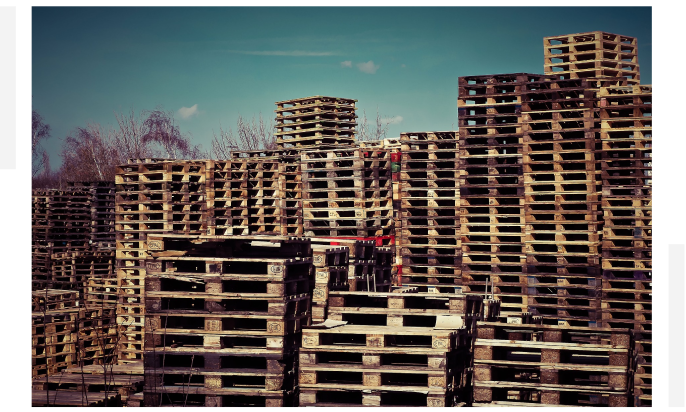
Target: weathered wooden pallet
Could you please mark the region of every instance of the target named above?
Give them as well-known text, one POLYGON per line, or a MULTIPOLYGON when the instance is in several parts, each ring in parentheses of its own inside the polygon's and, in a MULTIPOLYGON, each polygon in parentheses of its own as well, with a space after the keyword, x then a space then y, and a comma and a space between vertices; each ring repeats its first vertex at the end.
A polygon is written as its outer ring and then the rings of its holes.
POLYGON ((630 375, 625 367, 617 367, 611 368, 594 365, 533 365, 527 362, 510 361, 506 362, 489 364, 485 361, 478 361, 474 367, 474 385, 485 386, 491 383, 504 383, 525 388, 535 388, 537 384, 550 389, 557 388, 561 389, 596 390, 603 390, 609 392, 627 392, 630 387, 630 375))
POLYGON ((239 252, 241 257, 253 257, 257 258, 264 257, 265 252, 269 252, 270 257, 279 258, 292 258, 298 256, 302 257, 311 255, 310 244, 309 240, 295 237, 259 235, 251 236, 206 236, 168 235, 154 234, 148 237, 148 250, 158 252, 176 251, 182 256, 210 256, 218 250, 226 257, 232 256, 239 252), (153 239, 155 244, 150 244, 153 239), (190 254, 185 252, 191 250, 190 254))
MULTIPOLYGON (((293 333, 284 335, 274 331, 270 334, 265 334, 260 331, 256 332, 244 331, 206 331, 202 329, 186 330, 179 329, 165 331, 164 324, 164 317, 156 319, 161 327, 154 329, 146 329, 145 336, 146 345, 145 350, 146 358, 162 354, 167 357, 174 355, 187 356, 202 354, 211 350, 223 355, 252 356, 261 356, 269 352, 281 356, 292 351, 299 346, 299 342, 301 338, 299 333, 293 333), (169 347, 175 344, 179 347, 169 347)), ((282 324, 274 323, 275 328, 282 324)), ((149 322, 149 317, 146 317, 146 322, 149 322)))
POLYGON ((414 389, 425 388, 423 389, 439 388, 451 390, 455 387, 455 370, 424 370, 408 368, 403 369, 397 368, 381 369, 377 367, 365 367, 361 365, 351 365, 339 364, 332 368, 327 365, 301 366, 299 371, 298 384, 301 389, 325 389, 333 386, 350 390, 395 390, 400 391, 407 390, 409 385, 414 389))
MULTIPOLYGON (((317 267, 315 270, 314 282, 311 282, 312 289, 317 286, 326 286, 330 290, 347 290, 348 286, 348 270, 349 266, 329 266, 317 267)), ((347 247, 345 250, 347 255, 347 247)))
POLYGON ((408 389, 395 391, 389 390, 367 390, 363 389, 353 390, 348 389, 343 385, 327 385, 326 387, 312 388, 300 387, 299 406, 342 407, 359 407, 400 406, 441 407, 452 406, 452 393, 445 390, 423 390, 412 387, 405 387, 408 389))
MULTIPOLYGON (((515 324, 492 322, 478 322, 478 337, 482 339, 501 340, 505 345, 510 343, 526 345, 530 344, 538 348, 548 343, 553 346, 562 348, 565 344, 569 343, 571 349, 576 345, 581 348, 585 344, 595 345, 604 342, 613 349, 628 351, 631 347, 630 331, 626 329, 618 329, 556 326, 541 324, 515 324)), ((596 348, 592 350, 600 350, 596 348)))
POLYGON ((427 311, 437 311, 447 314, 470 314, 477 315, 481 313, 482 305, 481 299, 472 296, 458 295, 449 296, 437 294, 419 293, 400 293, 396 292, 386 293, 358 292, 331 292, 329 296, 329 306, 337 310, 348 309, 356 311, 362 311, 367 308, 390 313, 394 311, 411 314, 427 311))
POLYGON ((454 330, 444 330, 432 328, 372 326, 345 325, 329 329, 322 329, 304 328, 302 342, 304 348, 326 348, 339 347, 347 349, 359 348, 363 347, 370 351, 374 350, 379 351, 409 353, 418 348, 430 348, 439 352, 447 352, 457 347, 458 333, 454 330))
POLYGON ((606 406, 614 407, 629 406, 630 395, 626 393, 609 393, 605 391, 579 385, 579 388, 571 387, 562 389, 558 387, 535 384, 499 382, 475 382, 473 391, 474 397, 473 406, 488 406, 493 402, 501 403, 512 401, 517 402, 516 406, 554 406, 606 406))
POLYGON ((439 261, 433 264, 428 263, 403 265, 401 276, 404 278, 412 279, 413 282, 424 282, 428 284, 437 284, 449 282, 456 284, 461 284, 461 265, 455 262, 455 258, 450 258, 450 261, 438 263, 439 261))
POLYGON ((312 245, 313 259, 313 266, 318 267, 328 267, 347 266, 348 262, 348 249, 344 247, 336 246, 316 245, 312 245))
POLYGON ((195 314, 210 313, 222 315, 281 315, 292 316, 306 313, 309 309, 310 297, 308 293, 286 296, 256 296, 237 294, 226 296, 222 294, 197 292, 159 291, 151 291, 146 293, 147 313, 162 312, 169 314, 195 314))
POLYGON ((154 369, 146 373, 145 379, 146 383, 145 392, 164 392, 168 389, 174 390, 185 387, 188 393, 194 393, 215 394, 232 394, 251 395, 255 393, 269 393, 274 391, 293 390, 296 377, 291 363, 290 368, 284 371, 275 372, 259 369, 224 368, 220 370, 210 370, 195 367, 185 368, 164 367, 154 369))
POLYGON ((178 272, 168 275, 163 272, 157 272, 150 275, 146 280, 146 291, 148 297, 156 297, 155 292, 156 284, 163 285, 175 285, 178 291, 188 293, 186 296, 208 300, 213 300, 236 297, 262 298, 294 296, 310 292, 309 281, 311 269, 307 266, 304 270, 292 271, 288 278, 283 279, 284 275, 278 274, 228 274, 224 275, 214 274, 203 274, 178 272))
POLYGON ((153 328, 157 333, 180 334, 191 335, 195 334, 202 335, 210 334, 215 335, 239 336, 248 335, 283 336, 299 332, 308 322, 309 314, 300 314, 291 316, 277 315, 238 315, 213 313, 209 314, 167 313, 157 312, 147 313, 145 318, 146 328, 153 328))
POLYGON ((158 391, 150 392, 144 392, 144 404, 147 406, 181 406, 231 407, 275 407, 294 406, 295 396, 293 392, 278 391, 266 392, 257 390, 229 391, 227 390, 223 391, 217 390, 218 393, 211 392, 211 390, 206 391, 201 388, 177 387, 161 387, 158 391))

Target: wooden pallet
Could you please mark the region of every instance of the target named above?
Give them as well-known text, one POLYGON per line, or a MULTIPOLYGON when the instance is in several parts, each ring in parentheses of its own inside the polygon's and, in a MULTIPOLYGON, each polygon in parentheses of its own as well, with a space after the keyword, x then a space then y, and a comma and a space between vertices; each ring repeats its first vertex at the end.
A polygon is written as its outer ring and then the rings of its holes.
POLYGON ((200 406, 211 407, 284 407, 295 406, 296 397, 293 392, 277 391, 267 392, 254 389, 238 391, 222 390, 215 390, 199 388, 167 387, 160 387, 160 392, 144 392, 144 406, 187 406, 196 407, 200 406))
POLYGON ((478 322, 474 356, 475 371, 474 392, 474 403, 513 400, 544 404, 571 405, 582 405, 586 403, 608 403, 612 406, 628 406, 630 389, 632 340, 627 329, 574 328, 558 326, 478 322))
POLYGON ((301 388, 299 398, 300 406, 343 407, 377 407, 384 406, 442 407, 452 405, 452 394, 444 390, 424 391, 410 387, 405 391, 377 390, 350 390, 332 385, 321 389, 301 388))
POLYGON ((367 326, 345 325, 330 329, 320 329, 304 328, 303 333, 303 348, 330 347, 334 346, 343 348, 364 347, 368 350, 381 351, 391 351, 393 347, 402 352, 413 353, 413 349, 431 348, 440 352, 448 351, 456 347, 458 334, 454 331, 429 328, 376 326, 367 326))

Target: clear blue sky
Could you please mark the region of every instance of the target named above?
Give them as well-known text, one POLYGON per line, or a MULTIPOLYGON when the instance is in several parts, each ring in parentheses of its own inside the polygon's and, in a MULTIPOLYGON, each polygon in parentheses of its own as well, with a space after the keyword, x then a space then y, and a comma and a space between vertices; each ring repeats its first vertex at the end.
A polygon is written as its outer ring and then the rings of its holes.
POLYGON ((637 37, 641 82, 651 84, 651 7, 542 8, 538 7, 490 8, 111 8, 38 8, 32 11, 32 88, 33 106, 52 128, 52 136, 46 144, 54 170, 61 162, 58 154, 64 137, 76 127, 92 122, 106 125, 115 123, 114 113, 161 107, 175 112, 182 132, 191 133, 194 143, 209 149, 213 130, 235 126, 238 113, 250 117, 256 113, 274 117, 275 101, 314 95, 326 95, 358 99, 359 115, 365 108, 368 116, 375 116, 377 106, 383 117, 394 118, 389 137, 408 131, 449 130, 457 129, 457 82, 458 76, 521 72, 543 73, 543 37, 597 30, 637 37), (196 106, 198 111, 185 120, 178 109, 196 106))

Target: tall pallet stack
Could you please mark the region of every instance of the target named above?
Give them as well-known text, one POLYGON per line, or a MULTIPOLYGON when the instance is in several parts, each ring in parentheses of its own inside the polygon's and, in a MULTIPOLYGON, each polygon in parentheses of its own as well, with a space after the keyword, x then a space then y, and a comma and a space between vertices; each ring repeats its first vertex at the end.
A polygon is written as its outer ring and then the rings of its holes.
POLYGON ((637 406, 652 406, 652 140, 652 87, 648 85, 633 85, 635 86, 601 88, 599 94, 600 119, 601 123, 600 135, 602 146, 602 174, 603 186, 602 207, 605 220, 602 243, 602 322, 604 327, 632 329, 635 335, 637 356, 634 389, 634 401, 637 406))
POLYGON ((119 292, 118 323, 121 330, 121 336, 119 344, 119 362, 141 359, 143 352, 144 323, 145 307, 143 293, 145 282, 145 259, 147 255, 146 241, 149 234, 162 233, 206 234, 208 221, 206 191, 206 161, 168 161, 157 159, 131 159, 129 163, 116 168, 115 228, 117 233, 116 252, 116 263, 119 292))
POLYGON ((236 160, 208 161, 206 185, 209 221, 207 235, 225 236, 230 235, 249 235, 248 220, 248 195, 247 185, 248 165, 246 161, 236 160))
POLYGON ((68 182, 67 186, 69 190, 78 190, 90 192, 91 219, 90 230, 91 228, 90 243, 91 247, 99 249, 113 249, 115 246, 114 211, 115 195, 115 186, 114 182, 97 181, 89 181, 87 182, 68 182))
MULTIPOLYGON (((359 141, 360 148, 364 149, 383 150, 387 152, 390 159, 391 180, 393 212, 393 231, 388 237, 376 238, 381 240, 381 244, 391 247, 394 253, 394 260, 393 265, 396 271, 398 266, 402 266, 401 248, 397 246, 402 236, 402 226, 399 214, 400 210, 400 181, 401 159, 401 146, 399 138, 388 138, 390 139, 377 140, 359 141), (387 243, 386 238, 390 238, 387 243)), ((397 271, 394 275, 396 284, 397 284, 397 271)))
POLYGON ((276 144, 279 149, 295 148, 300 149, 353 145, 355 141, 356 113, 355 100, 342 98, 322 96, 309 97, 276 102, 276 144))
POLYGON ((402 225, 402 235, 397 247, 401 247, 402 266, 399 270, 400 283, 404 286, 414 286, 425 292, 461 293, 461 276, 462 252, 460 226, 460 179, 459 142, 457 132, 420 132, 401 134, 400 213, 402 225))
POLYGON ((406 288, 395 292, 330 292, 329 320, 324 325, 304 329, 299 368, 300 406, 430 406, 439 407, 454 406, 468 402, 469 386, 471 335, 470 331, 483 312, 483 302, 476 296, 413 293, 406 288))
POLYGON ((278 163, 278 178, 275 208, 278 208, 279 218, 273 222, 279 226, 281 236, 303 236, 302 189, 300 154, 300 149, 290 149, 280 150, 247 151, 232 151, 231 156, 231 162, 246 162, 251 165, 263 162, 278 163))
POLYGON ((557 75, 564 79, 607 78, 623 78, 629 85, 640 84, 640 77, 637 50, 637 38, 599 31, 556 36, 544 37, 544 73, 557 75))
POLYGON ((347 237, 362 238, 391 237, 393 228, 393 213, 390 159, 390 154, 383 150, 368 150, 357 148, 301 152, 302 171, 304 231, 306 236, 323 237, 347 237))
POLYGON ((34 190, 32 194, 32 277, 34 290, 49 287, 46 283, 51 274, 51 254, 56 253, 88 250, 91 237, 91 196, 88 191, 80 190, 53 190, 34 190))
POLYGON ((146 289, 145 402, 146 406, 176 405, 201 406, 293 406, 295 399, 295 381, 297 374, 296 349, 299 345, 301 327, 309 324, 310 279, 313 275, 310 241, 302 239, 252 236, 223 237, 168 235, 149 235, 147 244, 148 248, 146 289))
POLYGON ((614 329, 502 323, 492 322, 478 322, 474 356, 474 406, 631 406, 632 339, 628 329, 614 329))
POLYGON ((523 149, 526 231, 525 241, 527 258, 528 296, 528 310, 542 316, 544 323, 574 326, 596 327, 600 319, 601 278, 600 269, 600 236, 602 228, 600 165, 595 156, 596 142, 594 115, 595 92, 588 80, 551 80, 528 83, 523 94, 524 140, 523 149))
POLYGON ((462 249, 462 284, 464 293, 485 295, 487 287, 501 302, 501 312, 506 313, 521 313, 527 311, 527 284, 526 271, 524 195, 522 94, 529 81, 541 80, 544 76, 524 73, 498 75, 459 77, 458 118, 460 141, 460 165, 464 174, 460 179, 460 186, 462 249))
POLYGON ((212 220, 208 228, 208 234, 215 235, 240 235, 251 234, 264 235, 268 234, 281 235, 281 205, 282 193, 280 189, 281 181, 280 171, 286 167, 276 159, 266 159, 245 157, 222 161, 208 161, 207 187, 208 197, 208 210, 212 220))

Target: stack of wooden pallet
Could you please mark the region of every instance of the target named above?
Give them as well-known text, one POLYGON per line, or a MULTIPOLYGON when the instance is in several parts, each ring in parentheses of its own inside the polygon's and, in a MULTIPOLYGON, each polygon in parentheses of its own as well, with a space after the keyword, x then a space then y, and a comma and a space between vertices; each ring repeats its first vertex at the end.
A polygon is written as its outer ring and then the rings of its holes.
POLYGON ((276 145, 280 149, 296 148, 300 149, 337 146, 348 146, 355 142, 356 113, 355 100, 350 99, 322 96, 309 97, 276 102, 276 145))
POLYGON ((117 298, 117 284, 114 272, 114 250, 104 250, 98 251, 90 249, 82 252, 60 253, 52 254, 52 284, 62 289, 75 291, 77 295, 77 305, 79 309, 77 321, 79 354, 79 364, 105 364, 116 361, 115 355, 117 336, 116 314, 117 298))
POLYGON ((309 240, 268 236, 241 236, 231 237, 213 236, 150 235, 147 242, 148 250, 146 288, 145 405, 264 406, 292 406, 295 399, 296 354, 302 326, 309 324, 310 280, 312 276, 312 252, 309 240))
POLYGON ((52 275, 48 283, 61 289, 46 289, 33 292, 34 306, 33 310, 34 344, 35 355, 48 354, 48 358, 36 362, 37 368, 33 374, 52 373, 64 367, 77 364, 85 365, 109 363, 114 362, 117 337, 116 314, 116 279, 113 275, 113 253, 109 251, 97 251, 89 250, 84 252, 58 253, 52 256, 52 275), (41 345, 46 345, 41 353, 41 345))
POLYGON ((393 187, 392 154, 394 150, 399 150, 393 145, 389 144, 380 148, 369 147, 361 148, 362 164, 364 174, 363 179, 364 183, 365 209, 370 212, 364 217, 370 219, 372 215, 376 218, 381 217, 380 227, 374 232, 374 239, 377 246, 387 246, 395 251, 396 242, 394 225, 395 221, 395 215, 393 199, 393 187))
POLYGON ((32 194, 32 277, 34 290, 50 287, 47 283, 51 273, 51 255, 55 253, 85 250, 89 248, 89 241, 91 237, 91 196, 89 191, 77 190, 34 190, 32 194))
POLYGON ((49 278, 49 282, 52 287, 57 289, 74 290, 80 292, 80 297, 84 297, 86 289, 90 282, 95 281, 100 281, 112 277, 114 273, 114 251, 110 250, 105 250, 99 251, 91 249, 83 251, 54 253, 51 257, 51 275, 49 278))
POLYGON ((248 205, 247 187, 248 163, 244 160, 227 160, 223 161, 208 161, 206 184, 209 220, 207 235, 236 235, 249 234, 247 209, 248 205))
POLYGON ((306 236, 323 237, 350 237, 367 238, 393 235, 393 213, 390 162, 390 152, 383 150, 351 149, 305 151, 301 153, 302 170, 304 231, 306 236))
POLYGON ((105 366, 95 365, 72 367, 53 375, 40 378, 33 380, 32 401, 32 406, 125 406, 140 406, 140 402, 133 400, 135 394, 140 393, 142 396, 143 382, 143 367, 142 362, 123 365, 111 365, 105 366))
POLYGON ((637 359, 634 387, 634 398, 637 406, 652 406, 652 202, 652 87, 648 85, 635 86, 601 88, 599 94, 601 128, 603 197, 602 204, 604 219, 602 246, 602 322, 604 327, 633 329, 635 335, 637 359))
POLYGON ((526 254, 524 248, 525 225, 524 204, 524 177, 522 167, 522 92, 529 81, 540 80, 544 76, 524 73, 498 75, 459 77, 458 118, 460 141, 460 166, 464 174, 460 180, 462 251, 462 284, 464 293, 483 295, 488 288, 501 302, 501 311, 515 314, 527 311, 527 301, 526 254))
POLYGON ((381 140, 369 140, 359 141, 358 143, 360 148, 375 149, 387 149, 392 151, 395 150, 399 151, 401 147, 400 138, 386 138, 381 140))
POLYGON ((79 319, 78 296, 79 292, 54 289, 32 291, 32 374, 34 378, 46 375, 51 375, 77 363, 76 334, 76 328, 79 319))
POLYGON ((113 249, 115 246, 114 213, 115 193, 115 186, 114 182, 97 181, 89 181, 85 182, 68 182, 67 186, 69 190, 89 191, 90 195, 91 218, 90 229, 90 243, 91 247, 99 249, 113 249))
POLYGON ((461 272, 462 252, 460 226, 460 198, 459 179, 460 175, 459 152, 459 143, 457 132, 401 133, 402 154, 400 191, 401 203, 402 237, 398 243, 403 260, 400 276, 402 285, 419 287, 422 291, 446 293, 461 293, 461 272))
POLYGON ((118 323, 125 329, 120 340, 120 360, 133 360, 141 358, 143 350, 144 305, 143 292, 145 277, 146 240, 148 235, 154 233, 206 234, 208 217, 206 211, 206 161, 166 161, 158 159, 131 159, 128 164, 117 167, 115 176, 116 190, 115 210, 117 273, 120 300, 118 323))
POLYGON ((478 322, 477 336, 474 354, 474 406, 630 406, 632 357, 633 343, 628 329, 614 329, 501 323, 493 322, 478 322))
POLYGON ((598 78, 623 78, 631 85, 640 83, 640 77, 637 52, 637 39, 633 37, 598 31, 554 36, 544 37, 544 73, 564 76, 565 79, 598 78))
POLYGON ((601 318, 600 313, 601 281, 600 276, 600 233, 603 221, 600 207, 600 166, 595 159, 594 84, 586 80, 558 80, 551 78, 547 80, 527 83, 522 96, 523 104, 522 108, 524 137, 523 153, 525 200, 527 266, 529 311, 543 316, 543 322, 549 324, 594 327, 601 318))
POLYGON ((324 247, 326 249, 341 247, 345 250, 346 260, 345 266, 330 269, 322 268, 316 268, 312 311, 313 321, 322 322, 327 319, 328 293, 332 291, 386 291, 390 289, 392 281, 388 271, 376 272, 377 262, 377 253, 380 253, 379 259, 383 259, 390 252, 388 248, 380 248, 375 246, 374 241, 339 238, 311 238, 313 249, 324 247))
MULTIPOLYGON (((270 164, 269 168, 273 170, 273 175, 267 179, 268 185, 275 189, 273 196, 275 200, 272 213, 271 208, 267 208, 274 218, 278 209, 278 219, 270 219, 274 226, 278 226, 278 230, 273 228, 275 233, 284 236, 302 236, 303 232, 302 205, 302 190, 300 156, 300 149, 286 149, 282 150, 246 151, 235 151, 231 153, 231 162, 238 162, 233 165, 234 170, 246 161, 245 169, 255 168, 257 164, 270 164)), ((218 231, 217 234, 248 234, 240 219, 232 223, 238 230, 224 232, 218 231)), ((249 233, 254 235, 256 230, 262 229, 267 230, 267 225, 253 225, 253 231, 249 233)), ((234 191, 232 199, 237 200, 236 196, 248 195, 241 191, 234 191)), ((233 180, 242 179, 243 174, 234 174, 233 180)), ((240 198, 241 202, 233 202, 240 207, 248 207, 243 205, 242 198, 240 198)), ((234 181, 233 185, 238 187, 238 183, 234 181)), ((259 220, 259 209, 256 216, 259 220)), ((234 211, 231 215, 239 213, 234 211)), ((219 177, 215 173, 215 179, 219 177)))
POLYGON ((390 289, 393 282, 393 274, 394 252, 392 248, 388 247, 380 247, 375 247, 373 280, 373 284, 368 287, 367 290, 377 292, 386 291, 390 289))
POLYGON ((310 288, 312 291, 312 304, 311 308, 312 318, 312 323, 325 322, 330 292, 349 289, 348 274, 349 253, 348 248, 340 246, 330 246, 318 244, 312 244, 313 260, 313 264, 315 268, 315 273, 314 278, 310 280, 310 288))
POLYGON ((85 283, 82 289, 83 302, 85 307, 102 308, 108 308, 115 309, 118 301, 117 286, 117 280, 114 267, 115 263, 115 255, 114 250, 102 250, 83 253, 72 253, 72 260, 75 273, 85 275, 85 283))
POLYGON ((285 168, 277 159, 271 158, 266 160, 258 157, 245 157, 223 161, 209 161, 207 181, 208 203, 208 209, 213 220, 208 227, 208 234, 224 235, 263 234, 281 235, 281 204, 282 194, 279 188, 281 179, 279 171, 285 168))
POLYGON ((330 292, 328 320, 320 325, 304 329, 299 368, 300 406, 454 406, 466 402, 469 394, 470 352, 475 324, 483 312, 482 302, 475 296, 416 293, 416 289, 405 288, 394 292, 330 292))

